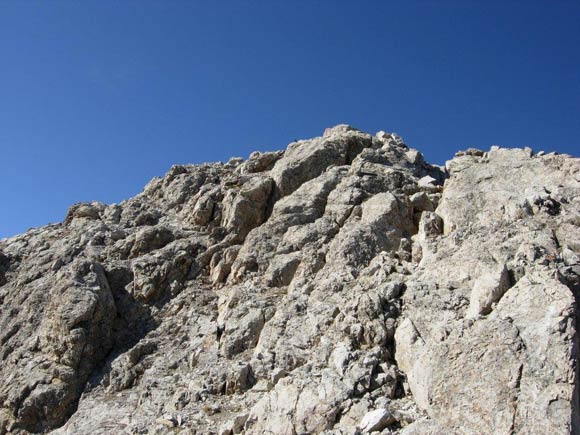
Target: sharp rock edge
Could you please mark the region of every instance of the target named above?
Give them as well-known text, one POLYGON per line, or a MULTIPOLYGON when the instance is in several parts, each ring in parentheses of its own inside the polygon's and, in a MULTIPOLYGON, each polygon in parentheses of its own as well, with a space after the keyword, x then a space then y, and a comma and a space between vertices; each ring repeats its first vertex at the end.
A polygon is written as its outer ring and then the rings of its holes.
POLYGON ((570 156, 496 147, 486 152, 473 149, 459 152, 444 168, 429 164, 398 135, 380 132, 373 136, 342 124, 326 130, 323 137, 293 142, 282 152, 253 153, 247 160, 235 158, 226 163, 174 166, 164 177, 152 180, 139 195, 120 204, 83 203, 72 206, 63 222, 0 241, 0 434, 242 434, 579 434, 577 384, 577 299, 580 289, 580 161, 570 156))

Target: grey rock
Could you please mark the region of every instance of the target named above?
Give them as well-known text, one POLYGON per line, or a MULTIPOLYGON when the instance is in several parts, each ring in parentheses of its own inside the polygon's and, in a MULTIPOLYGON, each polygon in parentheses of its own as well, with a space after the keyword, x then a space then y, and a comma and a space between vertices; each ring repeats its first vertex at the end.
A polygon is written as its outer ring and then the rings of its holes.
POLYGON ((140 194, 119 204, 84 203, 71 206, 64 221, 0 241, 0 434, 223 433, 351 434, 355 433, 428 434, 510 434, 579 433, 577 323, 580 288, 580 161, 569 156, 495 147, 488 152, 472 149, 460 152, 442 168, 429 164, 394 133, 380 132, 372 136, 344 124, 326 130, 323 137, 292 142, 285 151, 252 154, 246 162, 237 157, 225 163, 173 166, 164 177, 153 179, 140 194))
POLYGON ((282 151, 271 152, 261 153, 256 151, 251 154, 248 160, 241 165, 241 173, 256 173, 260 172, 269 171, 280 158, 282 157, 283 153, 282 151))

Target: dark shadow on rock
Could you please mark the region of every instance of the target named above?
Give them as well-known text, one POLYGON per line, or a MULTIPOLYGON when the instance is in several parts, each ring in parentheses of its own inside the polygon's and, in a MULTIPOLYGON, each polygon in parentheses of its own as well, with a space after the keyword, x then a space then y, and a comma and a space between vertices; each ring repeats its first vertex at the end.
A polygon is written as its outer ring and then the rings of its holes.
POLYGON ((128 351, 158 326, 151 314, 149 306, 144 302, 135 298, 127 291, 127 287, 133 280, 133 274, 127 266, 113 266, 105 270, 117 309, 117 316, 113 328, 114 345, 106 358, 97 365, 91 374, 86 384, 85 391, 89 391, 102 383, 111 370, 111 363, 120 355, 128 351))

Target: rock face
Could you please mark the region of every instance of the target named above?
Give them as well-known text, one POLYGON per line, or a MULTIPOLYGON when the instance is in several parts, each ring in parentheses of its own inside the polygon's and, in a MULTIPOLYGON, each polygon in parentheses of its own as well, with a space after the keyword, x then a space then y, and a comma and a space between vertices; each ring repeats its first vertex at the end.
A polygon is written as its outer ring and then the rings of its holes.
POLYGON ((112 434, 335 434, 579 434, 577 305, 580 289, 580 161, 569 156, 495 147, 488 152, 471 149, 458 153, 444 168, 427 164, 419 151, 410 149, 398 135, 380 132, 373 136, 343 125, 325 130, 323 137, 293 142, 284 152, 254 153, 245 161, 173 167, 164 177, 152 180, 139 195, 120 204, 83 203, 72 206, 63 222, 0 241, 0 434, 112 434))

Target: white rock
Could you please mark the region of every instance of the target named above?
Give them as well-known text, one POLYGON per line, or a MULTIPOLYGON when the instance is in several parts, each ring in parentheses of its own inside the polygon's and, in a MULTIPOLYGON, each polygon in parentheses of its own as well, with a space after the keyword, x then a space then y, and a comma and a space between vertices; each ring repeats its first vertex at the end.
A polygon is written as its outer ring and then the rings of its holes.
POLYGON ((382 430, 395 421, 394 417, 389 410, 382 408, 367 413, 360 422, 359 427, 362 433, 368 433, 382 430))
POLYGON ((436 179, 430 176, 431 175, 427 175, 418 180, 418 184, 419 186, 424 187, 432 187, 436 185, 436 179))
POLYGON ((492 304, 498 302, 505 292, 508 290, 510 283, 509 273, 505 264, 502 264, 493 271, 487 272, 476 281, 471 292, 469 309, 466 316, 473 318, 483 314, 488 314, 491 310, 492 304))

